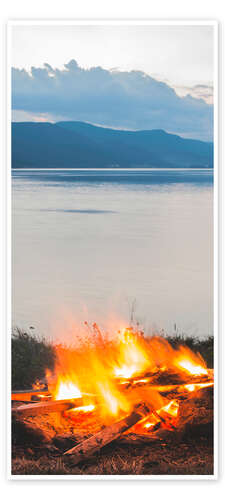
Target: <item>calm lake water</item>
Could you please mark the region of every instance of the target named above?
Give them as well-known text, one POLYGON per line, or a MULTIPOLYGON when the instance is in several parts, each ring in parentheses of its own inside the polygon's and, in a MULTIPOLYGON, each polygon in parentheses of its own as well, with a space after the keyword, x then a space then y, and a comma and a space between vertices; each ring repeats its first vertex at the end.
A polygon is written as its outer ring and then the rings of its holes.
POLYGON ((13 200, 13 324, 26 327, 33 326, 37 331, 53 338, 62 335, 69 337, 75 327, 86 320, 92 322, 96 321, 105 326, 129 323, 131 309, 135 299, 135 316, 149 332, 162 329, 173 333, 175 323, 177 331, 204 336, 213 333, 213 174, 211 170, 95 170, 86 170, 14 170, 12 174, 13 200))

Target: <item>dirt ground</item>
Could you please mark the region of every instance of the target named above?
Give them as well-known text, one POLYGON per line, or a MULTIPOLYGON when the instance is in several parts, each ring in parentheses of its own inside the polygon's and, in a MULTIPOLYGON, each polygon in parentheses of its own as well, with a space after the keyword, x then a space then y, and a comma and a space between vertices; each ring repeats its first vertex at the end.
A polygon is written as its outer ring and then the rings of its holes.
POLYGON ((149 475, 213 475, 213 388, 208 389, 199 391, 198 396, 191 396, 180 405, 179 421, 176 429, 171 431, 159 427, 155 433, 141 435, 134 432, 135 428, 131 429, 117 439, 77 465, 73 464, 63 453, 72 447, 99 431, 99 419, 86 416, 75 423, 62 414, 53 414, 31 417, 21 420, 13 419, 12 426, 12 475, 149 475))
MULTIPOLYGON (((58 475, 62 474, 85 475, 138 475, 209 475, 213 474, 213 448, 212 441, 207 438, 202 437, 197 440, 188 438, 179 443, 173 442, 168 443, 161 441, 154 441, 146 443, 127 443, 119 440, 106 446, 91 458, 87 459, 82 463, 76 466, 66 463, 61 456, 62 450, 53 445, 42 447, 25 448, 19 447, 13 450, 12 467, 12 474, 18 475, 58 475)), ((64 451, 69 447, 67 446, 64 451)))

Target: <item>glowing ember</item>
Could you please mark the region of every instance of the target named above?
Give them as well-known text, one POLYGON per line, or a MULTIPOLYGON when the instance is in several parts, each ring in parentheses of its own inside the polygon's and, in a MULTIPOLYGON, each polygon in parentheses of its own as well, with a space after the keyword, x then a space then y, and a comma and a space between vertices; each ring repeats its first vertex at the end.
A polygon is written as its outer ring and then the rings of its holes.
POLYGON ((95 409, 95 405, 91 404, 90 405, 82 406, 74 408, 72 408, 72 409, 68 411, 71 412, 82 412, 86 413, 91 412, 95 409))
POLYGON ((190 392, 194 392, 193 391, 207 387, 213 386, 214 385, 213 382, 208 382, 210 383, 203 383, 191 384, 187 384, 183 387, 186 389, 190 392))
POLYGON ((142 379, 134 380, 133 382, 134 386, 136 384, 144 384, 149 382, 149 379, 145 378, 147 379, 142 379))
POLYGON ((163 407, 159 410, 156 412, 159 414, 163 411, 174 417, 177 417, 178 414, 179 404, 176 400, 171 400, 167 405, 163 407))
POLYGON ((184 387, 190 392, 193 392, 194 391, 196 387, 195 388, 195 384, 188 384, 184 387))
POLYGON ((153 423, 148 422, 143 426, 146 428, 154 427, 155 424, 153 423))
POLYGON ((160 418, 157 417, 157 415, 153 415, 153 414, 149 416, 151 417, 146 418, 140 422, 140 428, 142 425, 143 429, 148 429, 150 432, 154 428, 156 424, 160 423, 160 418))
POLYGON ((143 429, 148 429, 148 432, 154 431, 155 429, 156 424, 162 424, 165 429, 165 427, 171 429, 171 423, 175 423, 178 415, 179 405, 178 401, 174 400, 171 400, 165 405, 158 409, 155 414, 151 414, 149 418, 145 419, 141 422, 143 429), (159 415, 159 417, 156 416, 159 415))

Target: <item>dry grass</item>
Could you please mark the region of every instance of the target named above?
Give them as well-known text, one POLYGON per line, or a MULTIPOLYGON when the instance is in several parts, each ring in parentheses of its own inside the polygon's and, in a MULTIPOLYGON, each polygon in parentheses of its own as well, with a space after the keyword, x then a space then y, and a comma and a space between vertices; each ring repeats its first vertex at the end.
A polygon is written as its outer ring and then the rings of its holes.
POLYGON ((191 475, 209 475, 213 474, 213 448, 212 443, 206 438, 202 438, 197 440, 188 440, 180 443, 172 442, 168 443, 156 442, 141 445, 116 442, 107 446, 97 454, 83 463, 76 466, 72 466, 65 462, 62 456, 50 450, 47 454, 28 449, 27 451, 21 450, 21 455, 12 459, 12 473, 16 475, 97 475, 191 475))

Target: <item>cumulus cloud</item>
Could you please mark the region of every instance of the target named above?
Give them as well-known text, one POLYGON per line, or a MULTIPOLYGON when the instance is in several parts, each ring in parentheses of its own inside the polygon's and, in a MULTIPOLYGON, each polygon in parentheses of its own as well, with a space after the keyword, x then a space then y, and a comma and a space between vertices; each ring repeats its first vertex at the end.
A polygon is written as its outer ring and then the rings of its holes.
POLYGON ((58 118, 66 120, 80 120, 110 127, 128 129, 163 129, 170 132, 205 140, 212 140, 213 128, 213 107, 202 100, 189 95, 184 97, 178 96, 174 89, 165 83, 159 81, 140 71, 121 72, 116 70, 109 71, 99 67, 84 69, 78 66, 76 60, 72 60, 61 70, 46 64, 42 67, 32 67, 30 72, 14 68, 12 70, 12 108, 17 114, 22 111, 37 120, 40 117, 49 117, 56 122, 58 118))
POLYGON ((213 103, 213 85, 211 84, 198 84, 191 86, 187 86, 177 87, 176 89, 178 94, 182 96, 184 96, 188 94, 195 98, 200 99, 204 99, 206 103, 211 104, 213 103))

